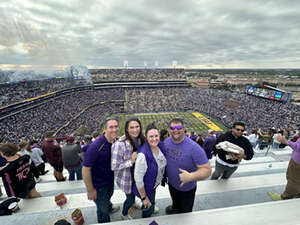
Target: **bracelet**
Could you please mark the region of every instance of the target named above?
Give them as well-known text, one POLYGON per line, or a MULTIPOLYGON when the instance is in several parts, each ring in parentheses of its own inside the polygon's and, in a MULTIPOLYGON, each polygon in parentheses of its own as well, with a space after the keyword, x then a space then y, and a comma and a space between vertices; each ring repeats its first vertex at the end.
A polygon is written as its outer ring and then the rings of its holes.
POLYGON ((142 201, 146 200, 146 196, 144 197, 141 198, 142 201))

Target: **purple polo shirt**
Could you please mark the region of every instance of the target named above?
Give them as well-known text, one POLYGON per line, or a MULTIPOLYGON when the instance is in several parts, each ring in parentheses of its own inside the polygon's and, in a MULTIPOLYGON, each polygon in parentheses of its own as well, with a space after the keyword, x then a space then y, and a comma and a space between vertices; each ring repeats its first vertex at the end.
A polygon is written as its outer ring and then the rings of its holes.
POLYGON ((180 191, 187 191, 191 190, 196 187, 196 181, 189 182, 180 187, 181 182, 179 178, 179 172, 180 174, 179 168, 186 170, 189 172, 193 172, 197 170, 197 165, 202 165, 208 163, 207 157, 203 149, 194 141, 187 137, 180 143, 175 144, 170 136, 164 141, 166 154, 167 163, 166 170, 169 184, 176 189, 180 191))
POLYGON ((96 190, 108 186, 113 186, 114 184, 114 174, 112 170, 111 169, 111 149, 112 143, 108 142, 104 135, 103 135, 98 138, 91 144, 89 146, 85 153, 83 162, 83 166, 87 167, 91 167, 92 182, 96 190))
POLYGON ((293 149, 292 155, 291 157, 295 163, 300 164, 300 138, 298 138, 298 140, 296 142, 288 141, 288 145, 293 149))

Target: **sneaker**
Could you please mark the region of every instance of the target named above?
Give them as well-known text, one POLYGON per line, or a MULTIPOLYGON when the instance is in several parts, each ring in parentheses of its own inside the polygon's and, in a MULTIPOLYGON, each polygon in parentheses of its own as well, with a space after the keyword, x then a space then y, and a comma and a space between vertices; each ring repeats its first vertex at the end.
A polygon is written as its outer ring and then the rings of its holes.
POLYGON ((112 205, 112 209, 111 209, 110 213, 114 213, 120 210, 120 206, 116 206, 112 205))
POLYGON ((39 183, 41 180, 40 176, 39 178, 36 178, 35 181, 37 183, 39 183))
POLYGON ((273 201, 275 201, 282 200, 281 195, 277 194, 278 193, 267 192, 267 193, 273 201))
POLYGON ((133 205, 133 207, 135 207, 137 209, 141 209, 143 204, 141 200, 139 199, 137 199, 133 205))
POLYGON ((171 207, 173 206, 171 205, 167 206, 165 209, 165 213, 168 214, 174 214, 179 212, 171 207))
POLYGON ((154 212, 152 213, 156 214, 159 213, 159 209, 156 205, 154 208, 154 212))
POLYGON ((121 219, 124 220, 133 220, 134 218, 129 215, 129 212, 128 215, 123 215, 121 212, 121 219))

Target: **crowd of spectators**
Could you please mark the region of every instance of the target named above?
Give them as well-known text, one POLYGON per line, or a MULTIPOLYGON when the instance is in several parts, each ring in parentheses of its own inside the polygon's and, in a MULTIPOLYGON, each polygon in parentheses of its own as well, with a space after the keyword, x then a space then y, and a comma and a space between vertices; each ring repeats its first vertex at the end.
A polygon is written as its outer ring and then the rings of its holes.
POLYGON ((25 138, 27 140, 36 139, 41 140, 46 131, 59 131, 58 136, 64 136, 71 135, 80 127, 86 127, 89 134, 98 129, 106 116, 113 113, 123 112, 130 113, 183 111, 188 110, 196 111, 205 113, 211 117, 216 118, 226 126, 230 127, 233 120, 244 122, 248 131, 255 129, 261 128, 265 130, 271 128, 293 128, 300 123, 300 106, 295 105, 288 103, 282 103, 252 96, 241 93, 213 89, 195 88, 149 88, 105 89, 94 91, 85 91, 77 92, 64 96, 58 97, 54 100, 47 100, 48 102, 30 110, 25 111, 9 117, 1 121, 2 125, 1 135, 5 136, 5 140, 16 143, 20 140, 25 138), (110 100, 117 100, 122 102, 106 102, 110 100))
POLYGON ((90 71, 93 82, 98 82, 104 80, 116 81, 141 80, 160 80, 181 79, 186 79, 184 69, 97 69, 93 70, 88 70, 90 71))
POLYGON ((59 90, 76 86, 77 82, 71 78, 52 78, 54 79, 41 80, 29 81, 25 81, 14 83, 8 83, 0 84, 0 106, 3 106, 22 101, 26 99, 34 97, 54 91, 58 91, 59 90))
POLYGON ((181 94, 178 89, 179 88, 143 88, 127 89, 125 92, 125 96, 124 111, 129 113, 140 112, 138 113, 144 112, 148 112, 171 111, 182 111, 183 107, 181 94))
MULTIPOLYGON (((75 80, 72 78, 51 78, 43 80, 25 80, 18 82, 14 82, 8 83, 7 78, 4 74, 0 74, 0 107, 3 106, 22 101, 26 99, 34 97, 54 91, 56 91, 67 88, 83 85, 83 83, 79 80, 75 80)), ((92 82, 113 81, 143 80, 154 80, 185 79, 185 74, 183 69, 93 69, 89 70, 92 75, 92 82)))
POLYGON ((253 96, 242 93, 233 92, 221 90, 211 89, 193 88, 188 91, 183 89, 177 89, 181 91, 182 101, 186 106, 192 109, 200 112, 204 112, 213 117, 218 119, 221 122, 227 126, 230 127, 233 120, 245 122, 248 130, 261 128, 266 129, 274 127, 277 128, 296 128, 296 124, 300 124, 300 106, 288 103, 283 103, 253 96), (234 105, 227 104, 234 101, 234 105))
MULTIPOLYGON (((2 134, 5 138, 5 141, 16 143, 21 139, 30 140, 34 139, 41 140, 47 131, 56 131, 61 127, 70 122, 70 127, 75 130, 79 124, 86 124, 86 126, 95 129, 101 121, 100 119, 104 116, 106 111, 113 112, 117 110, 112 105, 112 109, 109 104, 99 104, 99 106, 91 107, 88 109, 81 115, 80 114, 83 110, 92 105, 114 99, 122 99, 124 95, 123 91, 119 89, 112 89, 107 90, 77 92, 48 101, 44 104, 30 110, 24 111, 15 115, 13 115, 1 121, 2 134), (73 119, 77 117, 77 119, 73 119)), ((65 135, 67 132, 63 129, 59 135, 65 135)))

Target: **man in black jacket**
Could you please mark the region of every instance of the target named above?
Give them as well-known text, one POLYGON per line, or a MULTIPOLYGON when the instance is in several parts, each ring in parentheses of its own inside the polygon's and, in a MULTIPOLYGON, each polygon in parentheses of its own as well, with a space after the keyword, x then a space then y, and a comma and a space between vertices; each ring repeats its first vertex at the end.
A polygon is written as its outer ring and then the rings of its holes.
POLYGON ((216 180, 220 178, 223 179, 227 179, 234 173, 242 159, 251 160, 254 154, 251 144, 247 138, 242 135, 245 130, 245 124, 241 122, 234 122, 232 129, 224 134, 219 136, 213 148, 213 151, 216 156, 216 163, 215 170, 211 177, 212 180, 216 180), (215 145, 225 141, 227 141, 243 149, 244 153, 237 154, 226 151, 223 149, 217 149, 215 145))

